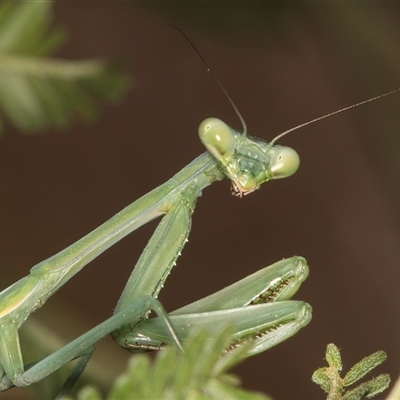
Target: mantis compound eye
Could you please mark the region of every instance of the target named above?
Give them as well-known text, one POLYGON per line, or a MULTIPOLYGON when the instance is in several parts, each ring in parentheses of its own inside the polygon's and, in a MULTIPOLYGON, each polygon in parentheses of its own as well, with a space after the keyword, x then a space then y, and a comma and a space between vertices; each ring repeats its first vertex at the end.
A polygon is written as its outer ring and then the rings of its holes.
POLYGON ((200 138, 202 142, 207 149, 215 158, 220 159, 225 156, 233 153, 235 145, 235 135, 231 128, 222 121, 216 118, 207 118, 200 124, 198 130, 200 138))
POLYGON ((288 177, 294 174, 298 170, 300 163, 300 159, 298 153, 293 149, 289 147, 281 146, 277 146, 271 160, 271 170, 273 174, 273 179, 278 179, 288 177))

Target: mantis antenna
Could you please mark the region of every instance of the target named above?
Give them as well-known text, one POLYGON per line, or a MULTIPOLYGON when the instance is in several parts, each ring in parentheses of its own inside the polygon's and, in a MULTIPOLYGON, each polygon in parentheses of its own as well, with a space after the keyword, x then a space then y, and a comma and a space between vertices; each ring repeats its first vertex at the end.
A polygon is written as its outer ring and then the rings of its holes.
POLYGON ((242 134, 246 136, 247 134, 247 126, 244 119, 241 114, 236 105, 218 78, 205 59, 197 48, 184 31, 177 27, 173 25, 168 25, 177 30, 181 33, 191 46, 198 55, 205 66, 208 73, 210 73, 225 95, 232 106, 242 125, 243 130, 242 134))
MULTIPOLYGON (((270 144, 271 146, 275 144, 278 140, 290 133, 301 128, 327 118, 368 103, 400 92, 400 87, 394 90, 371 98, 352 105, 327 114, 304 123, 290 129, 281 133, 271 140, 270 144)), ((210 73, 221 89, 229 101, 238 117, 241 122, 243 129, 243 135, 247 135, 247 126, 244 119, 241 114, 236 105, 216 75, 200 52, 184 31, 177 27, 173 25, 168 25, 180 32, 188 42, 197 54, 205 66, 208 73, 210 73)))
POLYGON ((303 127, 324 119, 354 108, 358 107, 365 104, 379 99, 385 97, 398 93, 400 91, 400 87, 398 89, 376 96, 367 100, 362 101, 353 105, 345 107, 334 112, 329 113, 323 116, 319 117, 290 129, 281 133, 274 138, 270 143, 272 145, 278 140, 285 136, 291 132, 303 127))

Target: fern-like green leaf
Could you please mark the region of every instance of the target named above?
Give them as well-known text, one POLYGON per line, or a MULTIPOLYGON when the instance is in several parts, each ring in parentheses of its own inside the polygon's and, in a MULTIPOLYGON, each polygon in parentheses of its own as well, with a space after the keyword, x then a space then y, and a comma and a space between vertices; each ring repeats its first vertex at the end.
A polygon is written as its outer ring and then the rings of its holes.
POLYGON ((312 381, 320 386, 322 390, 326 393, 330 393, 329 392, 331 386, 331 382, 329 378, 326 373, 326 368, 322 367, 323 368, 320 368, 315 371, 314 372, 312 376, 312 381))
POLYGON ((379 365, 386 360, 386 353, 383 351, 378 351, 364 358, 359 362, 354 365, 344 377, 344 385, 348 386, 354 383, 363 377, 373 369, 379 365))
POLYGON ((339 349, 333 344, 332 343, 327 345, 326 353, 325 357, 330 367, 335 369, 340 372, 342 368, 342 362, 339 349))
POLYGON ((368 381, 361 384, 353 390, 349 391, 343 396, 343 400, 356 400, 365 398, 368 399, 375 397, 378 394, 384 391, 389 385, 391 380, 389 374, 382 374, 368 381))
POLYGON ((101 61, 76 61, 58 60, 44 57, 60 46, 66 37, 61 29, 50 29, 52 2, 4 2, 0 4, 0 133, 4 127, 2 119, 6 118, 20 130, 29 133, 41 131, 54 127, 64 131, 76 115, 85 120, 93 120, 97 115, 96 98, 116 102, 129 86, 129 79, 120 67, 101 61))

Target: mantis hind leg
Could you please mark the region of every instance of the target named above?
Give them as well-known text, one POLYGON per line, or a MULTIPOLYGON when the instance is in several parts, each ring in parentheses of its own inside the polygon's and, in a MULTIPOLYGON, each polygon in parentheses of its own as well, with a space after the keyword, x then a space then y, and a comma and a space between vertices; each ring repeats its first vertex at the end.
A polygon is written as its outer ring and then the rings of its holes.
POLYGON ((72 360, 81 358, 70 374, 62 388, 59 395, 67 395, 85 368, 94 350, 95 343, 121 326, 131 323, 137 323, 144 319, 145 315, 152 310, 165 322, 165 329, 170 332, 171 338, 175 338, 178 348, 181 349, 178 337, 167 315, 161 305, 156 299, 149 297, 145 297, 131 304, 102 323, 95 327, 44 359, 27 367, 26 371, 10 378, 5 375, 1 378, 2 390, 5 390, 13 386, 28 386, 45 378, 72 360))

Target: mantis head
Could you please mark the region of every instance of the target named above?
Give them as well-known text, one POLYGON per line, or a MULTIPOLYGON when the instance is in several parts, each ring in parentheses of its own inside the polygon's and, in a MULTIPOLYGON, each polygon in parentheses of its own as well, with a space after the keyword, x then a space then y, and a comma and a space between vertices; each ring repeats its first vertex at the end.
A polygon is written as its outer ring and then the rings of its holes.
POLYGON ((272 179, 278 179, 288 177, 294 174, 297 170, 300 163, 300 159, 296 151, 289 147, 270 144, 260 139, 252 137, 234 130, 222 121, 216 118, 208 118, 199 125, 199 135, 202 142, 218 163, 226 175, 232 182, 232 193, 237 196, 241 197, 258 189, 263 183, 272 179))

